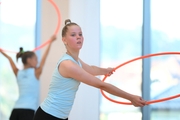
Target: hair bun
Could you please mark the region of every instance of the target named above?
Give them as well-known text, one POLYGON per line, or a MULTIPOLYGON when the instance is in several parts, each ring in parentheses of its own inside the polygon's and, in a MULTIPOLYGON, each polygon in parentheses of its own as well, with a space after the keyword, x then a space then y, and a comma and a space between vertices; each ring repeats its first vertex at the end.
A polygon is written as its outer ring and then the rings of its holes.
POLYGON ((20 51, 18 52, 23 53, 24 52, 22 47, 20 47, 20 51))
POLYGON ((70 19, 66 19, 65 21, 65 25, 69 24, 70 22, 71 24, 71 20, 70 19))
POLYGON ((21 58, 24 52, 22 46, 21 48, 20 46, 19 51, 16 55, 16 59, 18 62, 18 58, 21 58))

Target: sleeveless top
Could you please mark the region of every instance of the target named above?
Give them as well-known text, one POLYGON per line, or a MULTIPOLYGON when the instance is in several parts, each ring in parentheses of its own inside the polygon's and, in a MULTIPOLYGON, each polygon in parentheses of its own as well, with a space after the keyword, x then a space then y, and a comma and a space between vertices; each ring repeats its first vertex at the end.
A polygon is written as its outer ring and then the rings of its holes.
POLYGON ((33 68, 27 68, 29 69, 20 70, 18 71, 17 76, 17 82, 19 90, 19 97, 15 104, 14 108, 17 109, 29 109, 36 110, 38 106, 39 102, 39 79, 38 81, 35 75, 35 69, 33 68))
POLYGON ((64 119, 68 118, 69 114, 73 104, 75 98, 76 92, 77 91, 80 84, 80 82, 72 78, 66 78, 62 76, 59 72, 58 68, 61 62, 65 60, 70 60, 77 64, 81 67, 82 67, 81 63, 76 61, 70 56, 67 54, 65 54, 59 61, 55 69, 53 74, 51 83, 49 89, 48 95, 47 97, 40 106, 42 110, 51 115, 58 118, 64 119))

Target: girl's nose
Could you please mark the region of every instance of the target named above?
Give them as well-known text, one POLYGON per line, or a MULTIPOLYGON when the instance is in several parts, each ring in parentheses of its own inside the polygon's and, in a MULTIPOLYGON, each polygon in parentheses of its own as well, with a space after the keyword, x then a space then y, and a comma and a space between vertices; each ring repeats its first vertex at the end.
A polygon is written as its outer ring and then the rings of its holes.
POLYGON ((80 38, 82 36, 78 35, 77 34, 77 38, 80 38))

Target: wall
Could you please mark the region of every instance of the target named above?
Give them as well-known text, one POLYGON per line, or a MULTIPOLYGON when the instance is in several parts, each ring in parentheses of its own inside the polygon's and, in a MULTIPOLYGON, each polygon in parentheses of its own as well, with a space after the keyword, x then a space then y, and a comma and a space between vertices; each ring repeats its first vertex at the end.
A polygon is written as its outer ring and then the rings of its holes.
MULTIPOLYGON (((84 39, 84 44, 80 54, 80 58, 85 62, 91 65, 99 65, 99 44, 100 36, 99 29, 100 31, 99 24, 99 0, 70 0, 69 9, 70 7, 70 19, 73 21, 77 22, 81 27, 83 31, 84 39)), ((86 85, 82 84, 77 94, 77 98, 75 102, 74 107, 70 116, 70 118, 74 118, 71 120, 98 120, 99 118, 99 90, 86 85)))
MULTIPOLYGON (((57 36, 57 40, 52 44, 51 49, 49 53, 44 67, 43 72, 40 79, 41 81, 41 103, 46 96, 48 92, 49 85, 53 71, 57 62, 61 56, 62 55, 64 54, 66 49, 65 49, 64 45, 61 41, 61 36, 62 22, 61 24, 61 28, 57 36)), ((41 0, 41 5, 42 3, 41 10, 41 43, 43 43, 47 41, 53 34, 56 28, 57 24, 57 20, 58 20, 56 12, 54 8, 48 0, 41 0)), ((69 13, 68 6, 69 1, 67 0, 53 0, 60 9, 61 13, 62 21, 64 21, 64 18, 68 18, 68 14, 66 13, 69 13)), ((41 54, 42 56, 46 48, 45 46, 41 51, 41 54)))
MULTIPOLYGON (((62 21, 61 26, 64 25, 64 20, 68 18, 69 18, 74 22, 78 23, 81 27, 83 31, 83 34, 85 39, 83 47, 80 54, 80 58, 85 62, 91 65, 95 65, 99 66, 99 43, 100 37, 99 30, 100 32, 99 23, 99 17, 100 19, 99 12, 99 0, 54 0, 54 1, 58 6, 61 12, 62 17, 62 21)), ((81 84, 76 96, 75 102, 72 110, 69 117, 70 120, 98 120, 99 118, 99 90, 83 84, 81 84)), ((58 40, 53 43, 50 53, 46 62, 45 68, 41 77, 41 103, 47 94, 52 73, 56 64, 58 60, 65 51, 65 48, 61 41, 61 32, 59 32, 58 36, 58 40)), ((42 20, 41 27, 41 36, 42 40, 41 41, 42 43, 46 41, 52 34, 53 33, 56 26, 57 20, 56 14, 54 9, 48 1, 42 0, 42 13, 41 22, 42 20)), ((43 54, 44 50, 44 49, 40 50, 43 54)))

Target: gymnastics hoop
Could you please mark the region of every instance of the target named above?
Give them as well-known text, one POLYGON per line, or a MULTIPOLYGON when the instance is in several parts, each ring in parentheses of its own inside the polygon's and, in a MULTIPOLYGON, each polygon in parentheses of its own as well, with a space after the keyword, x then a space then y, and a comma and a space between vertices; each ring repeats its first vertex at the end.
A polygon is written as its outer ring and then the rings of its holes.
MULTIPOLYGON (((57 34, 60 28, 60 23, 61 19, 60 10, 59 11, 58 7, 53 0, 48 0, 53 6, 55 9, 57 13, 58 19, 58 21, 57 26, 55 30, 54 35, 58 35, 57 34)), ((49 40, 47 41, 41 45, 37 47, 32 51, 34 51, 38 50, 46 45, 51 41, 49 40)))
MULTIPOLYGON (((149 54, 144 56, 138 57, 128 61, 121 64, 115 68, 114 68, 113 72, 114 71, 123 66, 130 63, 135 61, 138 60, 147 58, 155 56, 166 55, 174 55, 172 54, 176 55, 180 55, 180 52, 161 52, 163 53, 159 53, 149 54)), ((151 104, 165 101, 173 99, 180 97, 180 94, 178 94, 173 96, 172 96, 156 100, 147 101, 146 103, 147 105, 151 104)), ((115 100, 114 100, 110 98, 105 94, 103 90, 100 90, 102 95, 108 100, 115 103, 120 104, 128 105, 132 105, 132 103, 130 102, 123 102, 115 100)), ((105 81, 108 76, 106 74, 105 76, 102 80, 104 83, 105 81)))
MULTIPOLYGON (((59 11, 58 7, 53 0, 48 0, 52 5, 56 11, 58 17, 58 21, 57 26, 54 32, 54 35, 57 35, 58 31, 59 32, 61 20, 60 9, 59 11)), ((33 49, 32 51, 36 51, 40 49, 51 42, 49 41, 51 40, 47 40, 46 42, 39 46, 33 49)), ((18 53, 13 51, 7 50, 0 48, 0 49, 4 51, 14 53, 18 53)), ((1 5, 1 1, 0 3, 1 5)))

